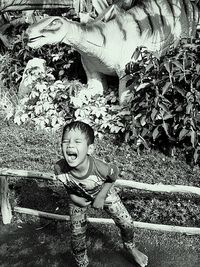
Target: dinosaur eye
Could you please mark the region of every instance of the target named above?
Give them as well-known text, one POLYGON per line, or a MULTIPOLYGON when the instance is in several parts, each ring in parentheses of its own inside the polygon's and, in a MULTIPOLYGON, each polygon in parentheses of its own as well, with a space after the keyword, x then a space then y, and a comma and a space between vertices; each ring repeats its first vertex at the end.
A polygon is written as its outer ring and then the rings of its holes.
POLYGON ((51 21, 53 22, 50 24, 55 25, 57 24, 57 21, 53 20, 55 21, 51 21))
POLYGON ((54 20, 49 24, 53 26, 57 25, 60 21, 59 19, 56 19, 54 20))
POLYGON ((47 30, 57 30, 62 24, 61 20, 59 19, 55 19, 49 23, 46 27, 47 30))

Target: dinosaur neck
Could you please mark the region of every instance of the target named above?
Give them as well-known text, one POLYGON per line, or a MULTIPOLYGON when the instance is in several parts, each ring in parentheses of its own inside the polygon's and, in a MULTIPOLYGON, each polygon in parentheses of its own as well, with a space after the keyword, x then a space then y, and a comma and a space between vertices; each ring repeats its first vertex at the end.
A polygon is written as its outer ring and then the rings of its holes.
POLYGON ((101 32, 100 27, 89 26, 83 25, 79 23, 71 21, 67 21, 66 29, 68 29, 66 34, 62 42, 63 42, 71 46, 75 49, 81 54, 86 54, 91 56, 96 55, 104 43, 104 38, 102 33, 101 32))

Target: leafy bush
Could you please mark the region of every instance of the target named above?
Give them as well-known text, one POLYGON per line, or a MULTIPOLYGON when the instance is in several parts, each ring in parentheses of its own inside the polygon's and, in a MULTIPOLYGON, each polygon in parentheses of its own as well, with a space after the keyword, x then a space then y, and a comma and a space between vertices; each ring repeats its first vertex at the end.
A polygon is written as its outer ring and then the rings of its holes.
POLYGON ((200 44, 199 40, 187 40, 183 39, 181 43, 177 47, 170 50, 165 56, 158 58, 153 54, 147 51, 143 48, 138 48, 134 55, 135 59, 137 63, 130 62, 126 67, 127 74, 131 74, 132 78, 127 82, 127 88, 131 90, 130 99, 130 110, 132 118, 126 131, 129 139, 140 137, 142 141, 146 146, 150 143, 156 145, 161 144, 165 146, 182 146, 187 153, 192 153, 194 162, 196 163, 199 155, 200 145, 199 141, 200 129, 200 90, 199 92, 200 80, 199 74, 200 72, 200 44))

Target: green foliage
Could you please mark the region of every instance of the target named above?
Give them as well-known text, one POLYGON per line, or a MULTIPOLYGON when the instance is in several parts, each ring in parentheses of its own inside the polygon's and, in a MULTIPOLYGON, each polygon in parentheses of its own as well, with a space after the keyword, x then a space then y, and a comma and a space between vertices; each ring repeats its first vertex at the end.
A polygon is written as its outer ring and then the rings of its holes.
POLYGON ((131 91, 130 98, 130 109, 132 117, 129 126, 126 130, 128 133, 128 138, 136 138, 140 136, 143 140, 143 144, 152 143, 155 145, 174 146, 178 145, 184 147, 185 151, 192 154, 194 162, 196 163, 199 155, 200 145, 199 134, 200 136, 200 89, 199 91, 200 81, 199 75, 200 69, 200 44, 199 40, 182 40, 181 44, 175 48, 171 49, 165 56, 159 58, 142 48, 138 49, 135 53, 133 58, 138 61, 134 65, 131 61, 126 67, 127 74, 131 74, 132 78, 128 81, 127 86, 131 91))

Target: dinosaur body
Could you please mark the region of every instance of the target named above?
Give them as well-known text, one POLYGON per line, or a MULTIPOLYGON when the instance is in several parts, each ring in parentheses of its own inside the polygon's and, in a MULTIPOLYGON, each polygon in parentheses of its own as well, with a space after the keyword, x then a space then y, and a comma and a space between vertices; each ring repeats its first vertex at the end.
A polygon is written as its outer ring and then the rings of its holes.
POLYGON ((86 25, 76 22, 71 21, 61 17, 48 17, 29 27, 27 31, 29 38, 29 46, 35 48, 40 47, 46 44, 53 44, 62 42, 73 47, 81 54, 82 62, 87 75, 88 87, 93 90, 94 94, 99 93, 101 95, 106 88, 106 82, 105 75, 117 75, 119 78, 119 92, 120 102, 123 103, 127 92, 122 78, 125 73, 125 66, 132 60, 132 56, 136 48, 140 46, 145 46, 148 50, 157 52, 160 55, 164 53, 168 47, 176 42, 182 37, 194 36, 198 19, 198 8, 188 0, 146 0, 126 11, 120 8, 116 5, 112 5, 105 12, 106 23, 102 19, 89 23, 86 25))

